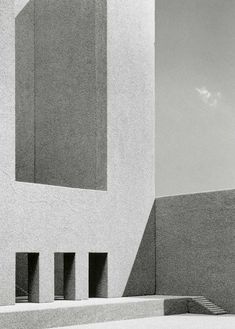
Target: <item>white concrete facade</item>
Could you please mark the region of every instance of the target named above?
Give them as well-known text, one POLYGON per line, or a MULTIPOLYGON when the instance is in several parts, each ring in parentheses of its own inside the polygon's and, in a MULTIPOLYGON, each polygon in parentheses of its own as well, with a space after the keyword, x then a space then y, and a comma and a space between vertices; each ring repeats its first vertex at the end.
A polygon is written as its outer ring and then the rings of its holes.
MULTIPOLYGON (((108 252, 108 297, 120 297, 123 293, 155 198, 154 169, 155 110, 154 105, 154 0, 107 0, 108 38, 107 54, 108 58, 108 186, 107 191, 94 191, 18 182, 15 181, 15 103, 14 87, 15 83, 14 42, 14 0, 0 0, 0 42, 1 46, 0 63, 0 96, 1 100, 0 113, 0 221, 0 305, 15 304, 15 253, 20 252, 39 252, 39 302, 54 302, 54 252, 76 252, 76 299, 84 299, 88 297, 88 252, 108 252)), ((19 9, 21 1, 15 1, 19 9)))

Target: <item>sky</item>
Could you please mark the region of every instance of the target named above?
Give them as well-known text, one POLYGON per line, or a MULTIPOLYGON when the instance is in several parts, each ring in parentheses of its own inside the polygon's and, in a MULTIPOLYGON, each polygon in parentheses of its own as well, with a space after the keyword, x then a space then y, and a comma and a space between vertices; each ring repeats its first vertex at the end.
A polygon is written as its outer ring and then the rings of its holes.
POLYGON ((235 18, 235 0, 156 0, 156 7, 156 193, 158 197, 162 196, 231 189, 235 189, 235 18))
MULTIPOLYGON (((230 189, 235 189, 235 32, 235 0, 156 0, 156 197, 162 196, 230 189)), ((15 0, 15 14, 17 15, 29 0, 15 0)))

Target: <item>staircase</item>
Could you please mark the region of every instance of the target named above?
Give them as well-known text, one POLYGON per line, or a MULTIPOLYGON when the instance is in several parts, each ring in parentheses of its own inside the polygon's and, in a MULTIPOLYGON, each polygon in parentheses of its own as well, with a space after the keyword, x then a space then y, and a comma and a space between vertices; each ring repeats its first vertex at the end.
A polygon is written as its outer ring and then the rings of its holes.
POLYGON ((223 309, 212 302, 206 298, 202 296, 196 296, 198 297, 193 297, 189 300, 188 305, 188 309, 189 313, 203 314, 218 315, 223 315, 228 313, 223 309))
POLYGON ((16 284, 16 303, 24 303, 28 302, 28 292, 24 289, 23 288, 16 284))

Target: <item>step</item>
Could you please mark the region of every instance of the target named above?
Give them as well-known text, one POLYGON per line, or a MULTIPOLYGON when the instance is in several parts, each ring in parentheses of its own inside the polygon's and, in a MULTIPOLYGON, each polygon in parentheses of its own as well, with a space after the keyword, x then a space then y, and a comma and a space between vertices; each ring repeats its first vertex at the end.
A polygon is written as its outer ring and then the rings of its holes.
POLYGON ((227 313, 224 309, 219 306, 218 306, 209 300, 205 297, 201 296, 196 296, 191 299, 191 302, 195 303, 194 305, 190 304, 192 305, 189 304, 189 312, 197 313, 198 310, 198 313, 203 312, 200 308, 201 307, 205 309, 205 311, 209 312, 215 315, 220 315, 227 314, 227 313))
POLYGON ((209 308, 219 309, 221 310, 223 309, 218 306, 214 304, 202 304, 201 302, 201 305, 209 308))
POLYGON ((223 309, 219 309, 215 307, 213 308, 209 307, 208 309, 212 311, 219 312, 224 312, 224 310, 223 309))
POLYGON ((19 303, 15 305, 0 307, 0 328, 9 329, 24 329, 28 328, 39 329, 59 327, 76 325, 93 323, 111 321, 160 316, 168 314, 179 314, 187 312, 187 303, 188 299, 183 297, 167 296, 147 296, 143 297, 134 297, 103 299, 91 299, 80 301, 71 301, 57 300, 52 303, 43 304, 27 303, 19 303))
POLYGON ((192 298, 195 300, 199 300, 208 301, 208 299, 203 296, 197 296, 192 298))
POLYGON ((222 309, 214 308, 207 308, 210 310, 216 312, 226 312, 222 309))
POLYGON ((225 311, 221 308, 216 306, 209 306, 208 308, 211 310, 221 311, 225 311))

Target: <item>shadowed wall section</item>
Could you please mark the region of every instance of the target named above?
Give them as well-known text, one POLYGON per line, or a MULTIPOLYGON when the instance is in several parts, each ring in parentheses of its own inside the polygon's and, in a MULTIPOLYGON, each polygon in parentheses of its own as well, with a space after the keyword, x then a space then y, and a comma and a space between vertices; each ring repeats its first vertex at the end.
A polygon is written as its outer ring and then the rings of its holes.
POLYGON ((19 14, 16 19, 16 179, 22 181, 89 189, 106 190, 107 186, 107 56, 107 15, 106 0, 35 0, 29 2, 19 14))
POLYGON ((21 12, 16 18, 15 23, 15 57, 16 61, 15 70, 16 77, 15 90, 16 95, 15 99, 16 103, 16 109, 15 113, 16 117, 16 138, 15 142, 16 148, 16 180, 30 182, 34 182, 34 168, 35 146, 34 105, 34 77, 35 73, 34 52, 34 1, 30 0, 21 12))
POLYGON ((206 297, 229 312, 235 312, 235 267, 234 263, 235 255, 235 191, 228 191, 178 196, 157 199, 156 204, 156 289, 156 294, 181 295, 202 295, 206 297))
POLYGON ((28 255, 25 253, 17 253, 16 256, 16 273, 15 271, 16 277, 16 297, 20 297, 24 296, 24 297, 28 295, 28 255))
POLYGON ((155 273, 156 261, 156 244, 155 240, 156 228, 156 211, 155 202, 154 202, 140 245, 132 268, 123 296, 132 296, 151 295, 155 295, 155 285, 156 277, 155 273))
POLYGON ((106 298, 108 295, 108 254, 106 253, 89 253, 89 297, 104 298, 106 298))
POLYGON ((39 253, 16 253, 16 297, 23 297, 24 301, 32 302, 36 303, 39 302, 39 253))
MULTIPOLYGON (((1 104, 0 111, 0 196, 1 212, 0 241, 0 305, 15 304, 15 252, 38 252, 40 256, 39 277, 39 303, 49 303, 54 301, 54 252, 76 252, 76 282, 75 287, 76 299, 86 299, 88 295, 88 252, 108 252, 108 297, 119 297, 123 294, 155 196, 154 189, 154 50, 154 0, 121 0, 95 1, 100 10, 102 4, 107 5, 107 76, 108 87, 107 99, 108 125, 108 188, 105 192, 85 190, 78 188, 62 188, 52 185, 27 183, 15 181, 15 55, 15 37, 14 32, 15 26, 14 1, 1 0, 1 13, 0 36, 2 42, 0 61, 0 71, 3 78, 0 81, 1 104), (124 260, 121 269, 119 260, 124 260)), ((64 26, 63 36, 69 26, 69 18, 79 17, 81 10, 57 9, 50 13, 62 13, 64 26)), ((64 91, 58 78, 58 89, 64 92, 57 104, 62 116, 67 108, 63 106, 68 92, 75 93, 78 89, 69 89, 64 83, 64 91)), ((46 46, 40 65, 58 66, 52 53, 48 54, 46 46)), ((60 0, 38 0, 37 5, 43 5, 62 4, 60 0)), ((55 56, 61 57, 66 51, 61 37, 61 49, 59 41, 55 56)), ((72 62, 80 56, 80 52, 67 51, 67 55, 72 62)), ((55 137, 54 143, 61 151, 61 165, 64 164, 64 153, 55 137)), ((76 158, 76 151, 70 160, 68 155, 66 170, 70 170, 69 165, 76 158)), ((38 80, 41 76, 37 68, 35 90, 39 90, 38 80)), ((44 155, 50 158, 53 166, 55 161, 49 152, 45 149, 44 155)), ((44 30, 49 35, 57 24, 54 19, 50 30, 44 30)), ((64 0, 65 6, 71 2, 71 9, 76 9, 73 1, 64 0)), ((66 34, 68 42, 79 34, 66 34)), ((48 85, 48 93, 57 88, 54 84, 48 85)), ((96 16, 96 24, 105 29, 106 20, 100 25, 96 16)), ((36 106, 35 110, 44 113, 47 109, 36 106)), ((57 42, 52 36, 46 35, 44 40, 50 38, 52 43, 57 42)), ((83 39, 83 47, 91 47, 88 41, 83 39)), ((51 81, 45 69, 41 71, 45 73, 46 81, 51 81)), ((80 2, 88 7, 91 0, 80 2)), ((60 128, 59 122, 55 122, 54 129, 60 128)), ((62 122, 61 135, 66 124, 62 122)), ((48 14, 46 9, 41 18, 47 20, 43 16, 48 14)), ((79 140, 76 145, 79 149, 81 144, 79 140)), ((34 57, 38 61, 39 51, 34 57)), ((52 102, 49 107, 55 109, 52 102)), ((71 80, 75 79, 72 71, 71 80)), ((62 136, 63 143, 67 136, 62 136)), ((79 32, 77 25, 73 28, 79 32)), ((63 26, 58 26, 61 32, 63 26)), ((46 22, 45 27, 50 24, 46 22)))

